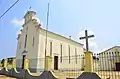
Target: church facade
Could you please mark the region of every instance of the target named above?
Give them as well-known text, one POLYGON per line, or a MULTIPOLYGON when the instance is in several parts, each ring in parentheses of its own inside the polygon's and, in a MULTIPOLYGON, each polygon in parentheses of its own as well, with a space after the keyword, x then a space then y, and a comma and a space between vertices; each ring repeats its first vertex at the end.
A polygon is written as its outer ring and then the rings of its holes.
POLYGON ((120 46, 116 46, 112 47, 100 53, 99 58, 99 70, 115 70, 113 71, 117 70, 120 71, 120 46))
MULTIPOLYGON (((35 17, 36 17, 36 13, 33 11, 28 11, 25 15, 24 17, 25 21, 22 27, 24 28, 21 31, 20 29, 20 34, 19 34, 17 39, 18 39, 17 49, 16 56, 16 65, 17 69, 21 69, 24 68, 24 61, 25 57, 29 59, 29 67, 30 71, 36 72, 43 71, 44 69, 45 50, 46 38, 46 31, 45 29, 41 27, 41 25, 37 20, 35 17)), ((49 31, 47 31, 47 43, 46 48, 47 48, 46 52, 46 56, 51 56, 52 58, 52 66, 51 64, 52 70, 64 70, 68 68, 72 70, 73 69, 81 69, 85 66, 83 65, 84 61, 82 60, 76 60, 81 58, 78 57, 85 54, 84 53, 83 44, 77 42, 71 39, 49 31), (73 68, 73 63, 74 63, 76 62, 75 66, 73 68), (64 59, 66 58, 67 60, 64 59)))

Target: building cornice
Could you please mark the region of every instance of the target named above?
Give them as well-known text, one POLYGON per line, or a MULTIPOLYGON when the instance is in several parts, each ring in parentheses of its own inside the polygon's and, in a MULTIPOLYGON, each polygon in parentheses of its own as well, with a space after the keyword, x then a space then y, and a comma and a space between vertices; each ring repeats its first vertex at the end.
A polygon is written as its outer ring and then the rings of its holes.
MULTIPOLYGON (((56 33, 49 31, 46 32, 51 33, 53 34, 61 37, 70 41, 83 46, 85 44, 82 44, 78 42, 66 37, 56 33)), ((47 30, 42 28, 40 28, 45 31, 47 30)))
POLYGON ((120 49, 120 46, 114 46, 106 50, 104 50, 104 51, 99 54, 101 54, 110 50, 116 47, 119 47, 120 49))

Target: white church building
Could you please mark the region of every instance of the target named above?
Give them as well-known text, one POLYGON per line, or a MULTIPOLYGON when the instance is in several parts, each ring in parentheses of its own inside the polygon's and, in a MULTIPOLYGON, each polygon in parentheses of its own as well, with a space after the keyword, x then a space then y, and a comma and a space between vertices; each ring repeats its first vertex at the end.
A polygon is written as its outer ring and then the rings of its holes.
POLYGON ((99 58, 99 69, 102 70, 119 70, 120 72, 120 46, 115 46, 113 47, 112 47, 100 53, 99 58))
MULTIPOLYGON (((35 17, 36 17, 36 12, 32 11, 29 11, 25 14, 24 19, 25 21, 23 25, 22 24, 23 29, 19 30, 22 32, 18 35, 18 41, 16 55, 16 65, 17 69, 21 69, 24 68, 24 61, 23 61, 25 57, 29 59, 29 67, 30 71, 37 72, 44 70, 44 66, 45 52, 45 47, 46 35, 46 31, 45 29, 41 27, 41 25, 37 20, 35 17)), ((56 70, 75 69, 82 69, 84 66, 82 58, 81 59, 78 57, 82 57, 79 55, 84 55, 84 53, 83 44, 80 43, 75 41, 70 38, 65 37, 61 35, 48 31, 47 32, 47 48, 46 55, 52 57, 52 66, 51 64, 52 70, 56 70), (72 65, 76 62, 76 64, 72 65), (65 59, 66 57, 66 61, 65 59)))

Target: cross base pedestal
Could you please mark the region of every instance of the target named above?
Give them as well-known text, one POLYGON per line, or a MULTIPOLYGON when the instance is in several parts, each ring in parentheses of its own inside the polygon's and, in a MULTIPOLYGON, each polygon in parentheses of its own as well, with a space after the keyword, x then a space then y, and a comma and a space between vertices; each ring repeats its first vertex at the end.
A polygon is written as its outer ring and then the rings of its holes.
POLYGON ((76 79, 101 79, 96 73, 90 72, 84 72, 76 79))

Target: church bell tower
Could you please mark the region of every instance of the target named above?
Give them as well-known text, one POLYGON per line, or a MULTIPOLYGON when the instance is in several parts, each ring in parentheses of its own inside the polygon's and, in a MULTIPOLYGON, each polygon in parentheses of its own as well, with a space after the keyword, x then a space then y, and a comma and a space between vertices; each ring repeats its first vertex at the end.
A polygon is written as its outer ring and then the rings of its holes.
POLYGON ((36 17, 36 12, 32 11, 28 11, 25 15, 24 17, 25 21, 25 23, 31 20, 35 17, 36 17))

